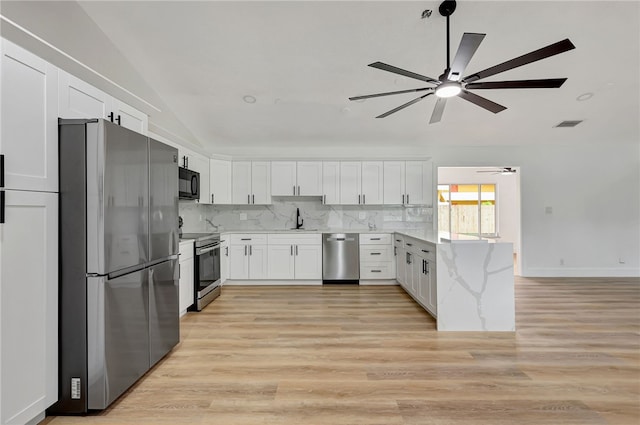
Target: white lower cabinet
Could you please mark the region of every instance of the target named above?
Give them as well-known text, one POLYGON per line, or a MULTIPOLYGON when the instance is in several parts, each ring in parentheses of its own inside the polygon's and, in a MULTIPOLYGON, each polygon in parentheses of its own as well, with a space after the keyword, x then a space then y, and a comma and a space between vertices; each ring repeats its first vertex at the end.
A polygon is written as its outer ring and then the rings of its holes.
POLYGON ((322 255, 321 234, 302 234, 298 235, 286 234, 268 234, 268 279, 273 280, 277 279, 282 280, 318 280, 322 278, 322 255))
POLYGON ((41 414, 58 399, 58 193, 51 193, 8 190, 2 193, 5 197, 4 214, 4 223, 0 225, 0 326, 1 330, 0 355, 0 424, 25 424, 41 414))
POLYGON ((252 279, 253 280, 267 279, 267 255, 266 234, 229 234, 229 279, 244 280, 252 279))
POLYGON ((229 243, 228 236, 223 236, 223 239, 221 240, 220 263, 220 272, 221 284, 223 285, 229 277, 229 243))
POLYGON ((393 239, 391 234, 361 234, 359 238, 360 242, 359 251, 360 249, 360 280, 393 279, 396 275, 396 269, 394 251, 393 239))
POLYGON ((179 291, 179 305, 180 315, 184 315, 189 307, 193 305, 195 296, 194 277, 194 242, 192 241, 180 242, 179 254, 180 252, 179 262, 180 268, 179 291))
POLYGON ((411 296, 431 314, 434 318, 437 317, 437 281, 436 258, 436 248, 433 244, 411 238, 405 238, 395 234, 395 247, 397 254, 397 273, 396 278, 405 290, 411 296))

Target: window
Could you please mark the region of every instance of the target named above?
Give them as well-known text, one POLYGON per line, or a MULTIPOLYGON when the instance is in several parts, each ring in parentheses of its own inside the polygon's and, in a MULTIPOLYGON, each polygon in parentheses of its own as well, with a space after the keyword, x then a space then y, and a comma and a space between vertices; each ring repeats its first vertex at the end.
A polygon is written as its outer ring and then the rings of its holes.
POLYGON ((496 184, 447 184, 438 186, 438 230, 446 232, 489 237, 497 235, 496 184))

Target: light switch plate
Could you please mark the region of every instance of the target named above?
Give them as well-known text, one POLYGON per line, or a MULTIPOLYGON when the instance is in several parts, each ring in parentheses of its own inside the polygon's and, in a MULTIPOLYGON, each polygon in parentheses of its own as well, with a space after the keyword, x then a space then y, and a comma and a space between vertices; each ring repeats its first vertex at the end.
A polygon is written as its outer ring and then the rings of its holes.
POLYGON ((366 212, 362 211, 360 212, 359 213, 359 219, 361 220, 366 219, 366 212))
POLYGON ((247 220, 247 214, 245 213, 240 213, 240 220, 243 221, 247 220))

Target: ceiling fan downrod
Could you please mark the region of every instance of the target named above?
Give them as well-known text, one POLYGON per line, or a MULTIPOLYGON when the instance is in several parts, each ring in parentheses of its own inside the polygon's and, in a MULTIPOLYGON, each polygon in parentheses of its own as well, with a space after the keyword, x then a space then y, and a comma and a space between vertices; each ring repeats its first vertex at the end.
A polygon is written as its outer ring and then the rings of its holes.
POLYGON ((457 5, 455 0, 444 0, 439 7, 439 12, 442 16, 446 17, 446 47, 447 61, 446 59, 447 67, 447 71, 444 73, 447 74, 450 67, 450 15, 452 15, 455 10, 457 5))

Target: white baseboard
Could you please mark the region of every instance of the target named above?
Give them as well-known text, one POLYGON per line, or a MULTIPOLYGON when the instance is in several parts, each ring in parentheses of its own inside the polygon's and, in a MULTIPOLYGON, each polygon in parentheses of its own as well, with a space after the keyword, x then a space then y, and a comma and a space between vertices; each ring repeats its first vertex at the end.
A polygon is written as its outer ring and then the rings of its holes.
POLYGON ((360 279, 359 284, 363 286, 373 286, 378 285, 382 286, 382 285, 386 286, 391 285, 399 285, 399 283, 394 279, 381 279, 379 280, 361 280, 360 279))
POLYGON ((524 277, 640 277, 640 269, 634 268, 574 268, 560 267, 558 268, 529 268, 523 269, 521 276, 524 277))
POLYGON ((222 286, 295 286, 306 285, 304 286, 322 285, 322 280, 226 280, 222 286))

